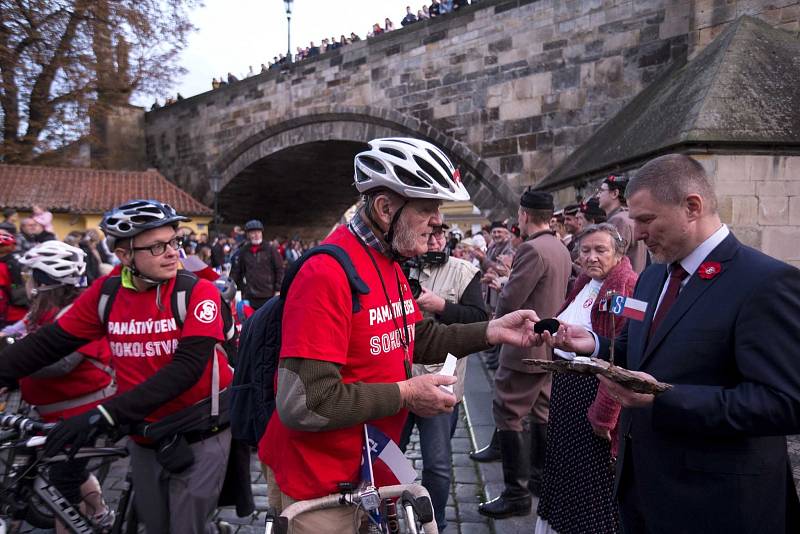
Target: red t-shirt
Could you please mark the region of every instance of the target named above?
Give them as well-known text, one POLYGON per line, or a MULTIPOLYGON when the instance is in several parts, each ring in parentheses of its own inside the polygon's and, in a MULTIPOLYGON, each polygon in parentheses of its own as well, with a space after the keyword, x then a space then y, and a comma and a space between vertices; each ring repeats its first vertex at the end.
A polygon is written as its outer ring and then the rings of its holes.
MULTIPOLYGON (((98 302, 105 276, 94 282, 75 302, 70 310, 57 321, 60 327, 70 334, 83 339, 97 339, 107 336, 112 354, 112 365, 115 369, 118 385, 118 395, 131 390, 155 374, 170 362, 182 338, 196 336, 211 337, 220 342, 224 339, 222 319, 219 312, 220 300, 219 292, 211 282, 199 279, 192 291, 183 328, 179 329, 172 314, 171 297, 176 279, 163 283, 159 292, 154 287, 141 293, 121 286, 115 297, 110 311, 107 332, 98 315, 98 302), (160 304, 155 300, 160 297, 160 304)), ((195 385, 148 416, 146 421, 155 421, 210 396, 213 361, 210 360, 201 378, 195 385)), ((227 387, 232 380, 232 372, 223 353, 216 351, 220 374, 220 389, 227 387)))
MULTIPOLYGON (((42 406, 80 398, 105 388, 112 383, 112 375, 108 372, 111 356, 108 340, 103 338, 83 345, 78 351, 85 357, 72 371, 61 376, 44 378, 28 377, 20 379, 20 389, 23 400, 35 406, 42 406)), ((103 399, 99 399, 59 411, 42 414, 42 419, 47 422, 54 422, 62 418, 66 418, 86 412, 101 403, 103 399)), ((29 326, 28 331, 31 332, 40 327, 52 323, 58 313, 56 309, 44 315, 40 324, 29 326)))
POLYGON ((13 282, 8 266, 4 262, 0 262, 0 322, 14 323, 24 318, 27 312, 25 307, 14 306, 10 304, 11 289, 13 282))
MULTIPOLYGON (((339 245, 346 250, 359 274, 370 289, 370 293, 360 297, 361 311, 353 315, 351 293, 345 273, 335 259, 325 255, 315 256, 306 262, 292 283, 288 293, 283 315, 281 357, 300 357, 338 363, 344 383, 389 383, 406 380, 405 353, 400 340, 403 330, 403 315, 400 306, 404 306, 410 333, 409 361, 413 354, 414 324, 422 318, 400 266, 371 248, 370 252, 380 271, 380 278, 363 247, 346 227, 341 227, 324 242, 339 245), (379 279, 382 278, 392 304, 388 303, 379 279), (398 278, 403 292, 402 304, 398 285, 398 278)), ((307 432, 291 430, 284 425, 275 411, 259 444, 259 458, 271 467, 282 492, 297 500, 314 498, 336 492, 339 482, 357 482, 364 438, 363 425, 333 431, 307 432)), ((397 443, 408 413, 405 409, 396 415, 368 422, 380 429, 397 443)), ((377 485, 389 483, 377 479, 377 485)))

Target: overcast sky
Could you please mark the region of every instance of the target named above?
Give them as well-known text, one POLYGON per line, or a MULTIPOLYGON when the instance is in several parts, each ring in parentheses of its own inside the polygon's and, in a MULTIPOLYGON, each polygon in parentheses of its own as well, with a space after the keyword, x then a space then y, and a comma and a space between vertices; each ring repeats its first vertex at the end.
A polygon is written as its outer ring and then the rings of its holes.
MULTIPOLYGON (((189 72, 175 84, 175 91, 189 97, 211 89, 211 79, 232 72, 238 77, 245 75, 250 64, 257 73, 261 65, 287 49, 287 24, 284 2, 280 0, 205 0, 205 6, 196 10, 190 17, 198 30, 192 34, 179 62, 189 72)), ((414 12, 422 7, 423 0, 294 0, 291 28, 293 52, 299 45, 306 46, 311 39, 318 45, 323 38, 356 32, 363 40, 375 22, 382 22, 388 16, 398 29, 408 4, 414 12)), ((163 102, 165 94, 158 98, 163 102)))

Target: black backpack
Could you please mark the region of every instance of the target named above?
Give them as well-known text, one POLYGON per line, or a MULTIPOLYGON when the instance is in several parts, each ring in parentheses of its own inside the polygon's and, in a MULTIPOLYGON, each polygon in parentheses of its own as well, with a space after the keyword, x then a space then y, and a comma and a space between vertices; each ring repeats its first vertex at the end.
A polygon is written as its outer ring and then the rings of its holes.
POLYGON ((360 311, 359 295, 369 294, 369 289, 356 271, 347 253, 337 245, 325 244, 309 250, 288 269, 282 283, 281 294, 270 299, 244 323, 240 336, 238 352, 238 363, 233 382, 230 410, 232 437, 256 448, 275 408, 275 376, 280 356, 282 319, 285 299, 292 281, 306 260, 318 254, 326 254, 336 259, 346 274, 351 289, 353 313, 360 311))
MULTIPOLYGON (((182 269, 177 272, 175 285, 171 297, 171 309, 178 328, 182 328, 185 320, 192 290, 198 281, 198 277, 188 270, 182 269)), ((108 323, 113 301, 121 286, 121 275, 115 275, 107 278, 103 283, 101 290, 101 295, 98 301, 98 316, 104 325, 108 323)), ((223 321, 223 333, 226 339, 222 346, 227 350, 228 343, 235 346, 236 329, 230 306, 220 295, 220 311, 223 321)), ((231 359, 233 355, 229 353, 227 358, 231 359)))

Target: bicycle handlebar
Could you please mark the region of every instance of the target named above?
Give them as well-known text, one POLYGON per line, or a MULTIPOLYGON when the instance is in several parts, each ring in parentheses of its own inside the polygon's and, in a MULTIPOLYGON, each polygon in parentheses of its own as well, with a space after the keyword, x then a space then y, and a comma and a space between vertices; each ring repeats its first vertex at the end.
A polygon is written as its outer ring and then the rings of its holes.
MULTIPOLYGON (((297 501, 286 508, 281 512, 280 516, 290 521, 297 516, 303 513, 318 510, 337 507, 342 505, 342 493, 328 495, 324 497, 302 501, 297 501)), ((398 498, 403 497, 404 493, 410 493, 412 497, 417 498, 421 497, 430 498, 427 490, 421 484, 404 484, 398 485, 379 487, 378 490, 381 498, 398 498)), ((426 534, 438 534, 438 529, 434 520, 422 524, 422 531, 426 534)))
POLYGON ((8 414, 0 413, 0 428, 17 430, 17 431, 25 433, 32 432, 42 432, 46 433, 56 426, 56 423, 46 423, 15 414, 8 414))

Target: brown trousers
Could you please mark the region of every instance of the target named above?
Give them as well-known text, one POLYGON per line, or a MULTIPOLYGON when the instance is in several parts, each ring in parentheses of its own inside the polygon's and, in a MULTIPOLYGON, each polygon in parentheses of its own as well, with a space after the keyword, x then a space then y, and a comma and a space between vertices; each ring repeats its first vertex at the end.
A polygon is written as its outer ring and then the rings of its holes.
MULTIPOLYGON (((317 534, 327 532, 343 534, 355 532, 355 520, 360 526, 364 514, 359 510, 357 518, 354 514, 354 508, 350 506, 338 506, 332 508, 305 513, 297 516, 290 522, 288 534, 317 534)), ((274 507, 279 515, 285 508, 298 501, 281 492, 270 467, 262 463, 261 465, 267 484, 267 496, 269 506, 274 507)))
POLYGON ((501 365, 496 371, 494 379, 495 392, 493 402, 493 416, 497 430, 518 431, 528 430, 525 421, 530 413, 532 422, 547 424, 549 416, 549 408, 552 379, 552 373, 539 373, 533 374, 516 371, 501 365))

